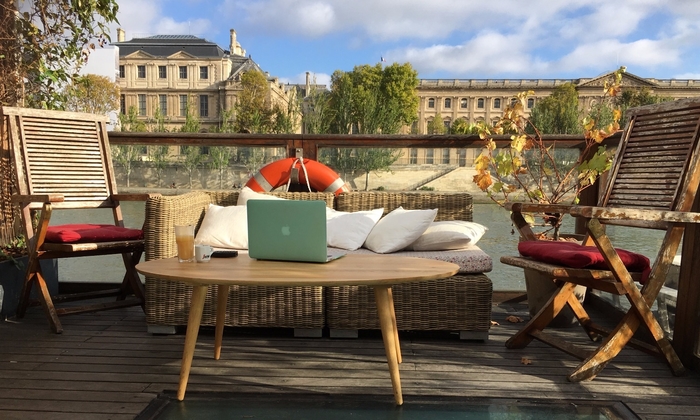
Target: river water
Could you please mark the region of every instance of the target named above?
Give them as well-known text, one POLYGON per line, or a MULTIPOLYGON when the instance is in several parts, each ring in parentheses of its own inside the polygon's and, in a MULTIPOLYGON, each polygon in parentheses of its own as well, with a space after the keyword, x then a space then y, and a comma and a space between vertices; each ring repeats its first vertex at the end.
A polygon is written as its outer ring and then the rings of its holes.
MULTIPOLYGON (((493 271, 487 275, 493 280, 494 290, 526 290, 521 269, 501 264, 499 260, 502 255, 513 255, 517 253, 517 236, 513 231, 508 212, 494 203, 474 204, 474 221, 485 226, 489 229, 479 242, 479 247, 492 257, 494 264, 493 271)), ((59 280, 66 282, 107 282, 120 283, 123 275, 123 265, 119 256, 100 256, 59 260, 59 280)), ((608 233, 615 246, 644 254, 653 261, 663 238, 663 232, 644 229, 639 229, 616 226, 608 226, 608 233)), ((75 211, 55 211, 52 217, 52 224, 81 223, 112 223, 111 210, 77 210, 75 211)), ((145 204, 141 202, 121 202, 126 227, 138 228, 142 226, 145 214, 145 204)), ((573 221, 564 224, 563 232, 573 232, 573 221)))

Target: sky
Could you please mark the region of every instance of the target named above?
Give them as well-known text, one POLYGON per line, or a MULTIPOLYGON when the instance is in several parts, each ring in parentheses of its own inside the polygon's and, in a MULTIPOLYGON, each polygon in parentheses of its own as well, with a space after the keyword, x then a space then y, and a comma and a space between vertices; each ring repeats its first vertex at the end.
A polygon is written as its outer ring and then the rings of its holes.
POLYGON ((157 35, 194 35, 216 43, 224 49, 229 49, 229 30, 235 28, 238 42, 262 69, 284 82, 304 84, 306 72, 310 72, 316 83, 329 84, 330 76, 335 70, 350 71, 357 65, 384 63, 410 63, 422 79, 570 79, 595 77, 623 66, 631 73, 644 78, 671 79, 700 79, 700 1, 696 0, 408 0, 117 0, 119 25, 112 25, 112 40, 116 41, 116 26, 125 29, 127 39, 157 35))

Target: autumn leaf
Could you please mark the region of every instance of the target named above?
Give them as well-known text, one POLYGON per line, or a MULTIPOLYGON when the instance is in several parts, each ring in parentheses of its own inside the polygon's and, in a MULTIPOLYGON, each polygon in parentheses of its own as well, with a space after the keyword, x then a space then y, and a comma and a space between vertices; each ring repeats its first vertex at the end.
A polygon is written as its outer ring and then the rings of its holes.
POLYGON ((521 364, 525 365, 529 365, 532 364, 532 360, 526 357, 522 357, 521 360, 521 364))
POLYGON ((473 181, 482 191, 486 191, 492 184, 491 175, 487 172, 484 173, 475 175, 474 174, 473 181))
POLYGON ((511 315, 507 317, 506 316, 506 321, 513 323, 519 323, 523 322, 523 319, 517 316, 511 315))
POLYGON ((491 320, 491 326, 496 326, 500 325, 497 321, 491 320))

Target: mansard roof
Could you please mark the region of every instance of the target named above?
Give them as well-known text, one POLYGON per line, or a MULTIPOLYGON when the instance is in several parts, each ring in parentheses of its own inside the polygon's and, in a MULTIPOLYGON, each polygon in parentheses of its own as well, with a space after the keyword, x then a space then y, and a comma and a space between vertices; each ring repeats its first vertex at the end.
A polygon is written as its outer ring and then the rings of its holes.
POLYGON ((183 52, 194 57, 203 58, 221 58, 229 54, 215 43, 190 35, 157 35, 144 38, 134 38, 128 41, 112 43, 119 47, 119 51, 120 57, 126 57, 138 51, 142 51, 152 56, 163 58, 169 57, 179 52, 183 52))

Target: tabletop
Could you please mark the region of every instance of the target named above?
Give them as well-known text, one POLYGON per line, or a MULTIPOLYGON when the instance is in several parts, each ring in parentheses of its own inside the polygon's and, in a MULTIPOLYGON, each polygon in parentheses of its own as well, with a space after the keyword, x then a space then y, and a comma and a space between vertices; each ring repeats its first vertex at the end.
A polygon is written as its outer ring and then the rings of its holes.
POLYGON ((238 257, 214 259, 206 263, 179 263, 177 258, 160 259, 139 263, 135 268, 143 275, 169 280, 179 281, 195 285, 251 285, 274 286, 313 286, 364 285, 373 286, 439 279, 449 277, 457 273, 460 266, 448 262, 422 258, 385 255, 350 254, 328 263, 311 263, 257 260, 241 253, 238 257))

